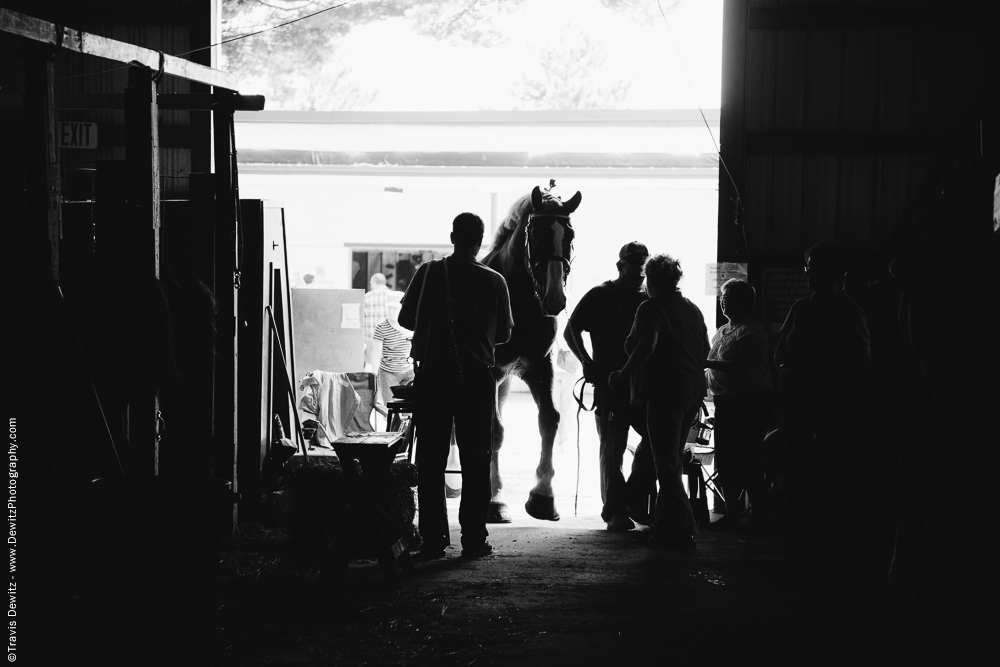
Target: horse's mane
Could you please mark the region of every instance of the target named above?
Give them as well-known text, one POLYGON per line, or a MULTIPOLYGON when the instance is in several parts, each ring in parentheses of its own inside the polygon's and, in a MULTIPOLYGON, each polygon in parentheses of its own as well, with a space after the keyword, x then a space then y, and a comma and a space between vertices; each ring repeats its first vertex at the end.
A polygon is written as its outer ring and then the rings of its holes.
POLYGON ((512 267, 523 251, 523 236, 518 234, 519 230, 523 230, 524 224, 532 211, 531 196, 529 192, 517 199, 512 205, 496 233, 490 250, 484 258, 483 263, 487 265, 494 265, 494 261, 498 260, 501 273, 512 267), (520 238, 519 242, 514 240, 520 238))

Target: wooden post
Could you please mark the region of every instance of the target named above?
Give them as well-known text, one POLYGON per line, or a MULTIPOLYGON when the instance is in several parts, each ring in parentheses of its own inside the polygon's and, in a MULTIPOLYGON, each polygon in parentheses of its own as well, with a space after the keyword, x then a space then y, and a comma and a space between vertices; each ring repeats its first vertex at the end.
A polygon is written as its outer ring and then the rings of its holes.
POLYGON ((30 43, 24 46, 25 70, 26 78, 25 121, 30 136, 25 146, 25 181, 27 212, 25 235, 30 247, 31 261, 45 266, 54 286, 60 284, 59 256, 61 229, 61 190, 59 154, 56 136, 56 112, 54 90, 54 63, 57 51, 51 47, 30 43))
MULTIPOLYGON (((127 216, 125 223, 128 273, 143 278, 159 279, 160 233, 160 186, 157 91, 152 69, 137 64, 129 68, 128 85, 125 91, 126 157, 128 168, 126 180, 127 216)), ((129 440, 134 452, 138 474, 159 474, 158 422, 160 415, 158 393, 139 390, 129 403, 129 440)))
POLYGON ((270 329, 264 307, 269 304, 267 279, 269 271, 267 259, 271 256, 266 247, 267 233, 262 200, 242 200, 241 205, 241 221, 244 238, 244 256, 246 260, 241 275, 241 288, 238 295, 240 316, 239 345, 243 366, 239 375, 240 415, 238 464, 237 468, 240 479, 241 509, 245 516, 258 512, 261 498, 261 453, 269 444, 268 436, 271 424, 270 349, 270 329))
POLYGON ((128 211, 133 220, 129 225, 135 232, 138 245, 134 259, 136 268, 143 274, 159 279, 160 231, 161 221, 158 116, 156 93, 157 84, 153 79, 153 71, 146 67, 132 65, 129 70, 128 85, 125 91, 127 182, 128 211))
MULTIPOLYGON (((238 378, 238 302, 235 283, 240 241, 236 227, 237 204, 233 179, 234 158, 230 130, 233 114, 233 93, 216 89, 213 108, 214 170, 215 198, 215 295, 217 302, 217 362, 215 402, 215 449, 212 475, 231 481, 234 493, 240 493, 237 476, 238 404, 237 396, 238 378)), ((231 530, 235 530, 238 514, 234 505, 231 530)))

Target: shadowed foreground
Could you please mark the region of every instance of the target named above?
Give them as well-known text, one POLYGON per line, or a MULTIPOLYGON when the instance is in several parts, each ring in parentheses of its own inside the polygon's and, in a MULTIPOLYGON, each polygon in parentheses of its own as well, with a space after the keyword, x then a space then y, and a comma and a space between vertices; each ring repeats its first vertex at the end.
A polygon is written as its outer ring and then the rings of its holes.
POLYGON ((495 555, 478 561, 464 561, 453 546, 445 559, 419 563, 399 594, 387 591, 376 563, 354 563, 341 581, 320 582, 313 555, 293 552, 277 533, 252 532, 227 544, 216 628, 210 637, 185 646, 170 647, 168 662, 200 654, 206 664, 465 665, 614 664, 653 657, 672 664, 699 664, 707 660, 739 656, 782 664, 881 663, 895 659, 926 659, 937 648, 952 658, 970 647, 965 639, 948 640, 904 615, 887 600, 880 577, 791 558, 781 534, 700 534, 697 552, 658 550, 634 543, 629 535, 581 527, 513 526, 491 529, 495 555))

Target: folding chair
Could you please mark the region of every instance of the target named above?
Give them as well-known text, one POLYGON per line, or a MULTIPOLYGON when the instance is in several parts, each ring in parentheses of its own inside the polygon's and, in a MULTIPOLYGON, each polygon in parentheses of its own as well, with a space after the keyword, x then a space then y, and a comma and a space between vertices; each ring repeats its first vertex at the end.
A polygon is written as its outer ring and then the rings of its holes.
POLYGON ((707 524, 710 520, 707 502, 707 493, 709 489, 715 496, 715 506, 725 502, 724 495, 718 485, 718 471, 714 466, 715 449, 712 440, 714 428, 714 417, 709 416, 708 408, 703 401, 701 409, 702 417, 692 426, 683 458, 684 474, 688 476, 688 490, 696 520, 700 523, 707 524), (710 475, 705 469, 705 464, 713 464, 713 470, 710 475))
POLYGON ((352 372, 344 374, 358 394, 360 401, 350 422, 349 432, 375 432, 372 420, 372 414, 376 406, 376 381, 375 374, 370 372, 352 372))
MULTIPOLYGON (((376 403, 377 382, 375 374, 370 372, 324 373, 316 370, 308 376, 320 377, 327 387, 336 386, 331 391, 347 392, 350 398, 340 403, 341 411, 330 424, 331 419, 326 419, 327 427, 322 424, 319 395, 314 393, 300 399, 299 405, 305 438, 312 441, 315 447, 320 439, 330 443, 337 438, 352 433, 371 433, 376 431, 372 419, 373 412, 377 411, 381 414, 386 414, 385 410, 376 403), (313 437, 318 435, 322 438, 313 437)), ((332 453, 332 445, 322 447, 332 453)), ((300 391, 305 385, 303 379, 300 383, 300 391)))
POLYGON ((397 460, 405 460, 414 464, 414 415, 416 408, 416 403, 411 400, 400 400, 389 401, 385 408, 376 404, 376 410, 386 418, 387 432, 403 432, 406 445, 397 456, 397 460))

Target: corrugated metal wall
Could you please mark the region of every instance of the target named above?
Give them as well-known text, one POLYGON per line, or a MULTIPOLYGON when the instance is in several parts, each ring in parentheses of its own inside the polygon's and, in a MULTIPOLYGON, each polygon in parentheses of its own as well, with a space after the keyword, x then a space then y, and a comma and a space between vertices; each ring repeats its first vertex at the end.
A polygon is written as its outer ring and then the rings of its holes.
POLYGON ((853 248, 871 246, 891 252, 905 243, 915 210, 956 159, 979 158, 981 142, 996 144, 995 92, 999 85, 996 38, 990 40, 988 15, 965 3, 929 3, 878 0, 863 2, 784 0, 725 0, 724 73, 721 131, 722 154, 736 185, 721 174, 719 260, 775 265, 800 263, 803 250, 817 242, 836 241, 853 248), (733 222, 737 190, 743 206, 742 228, 733 222))

